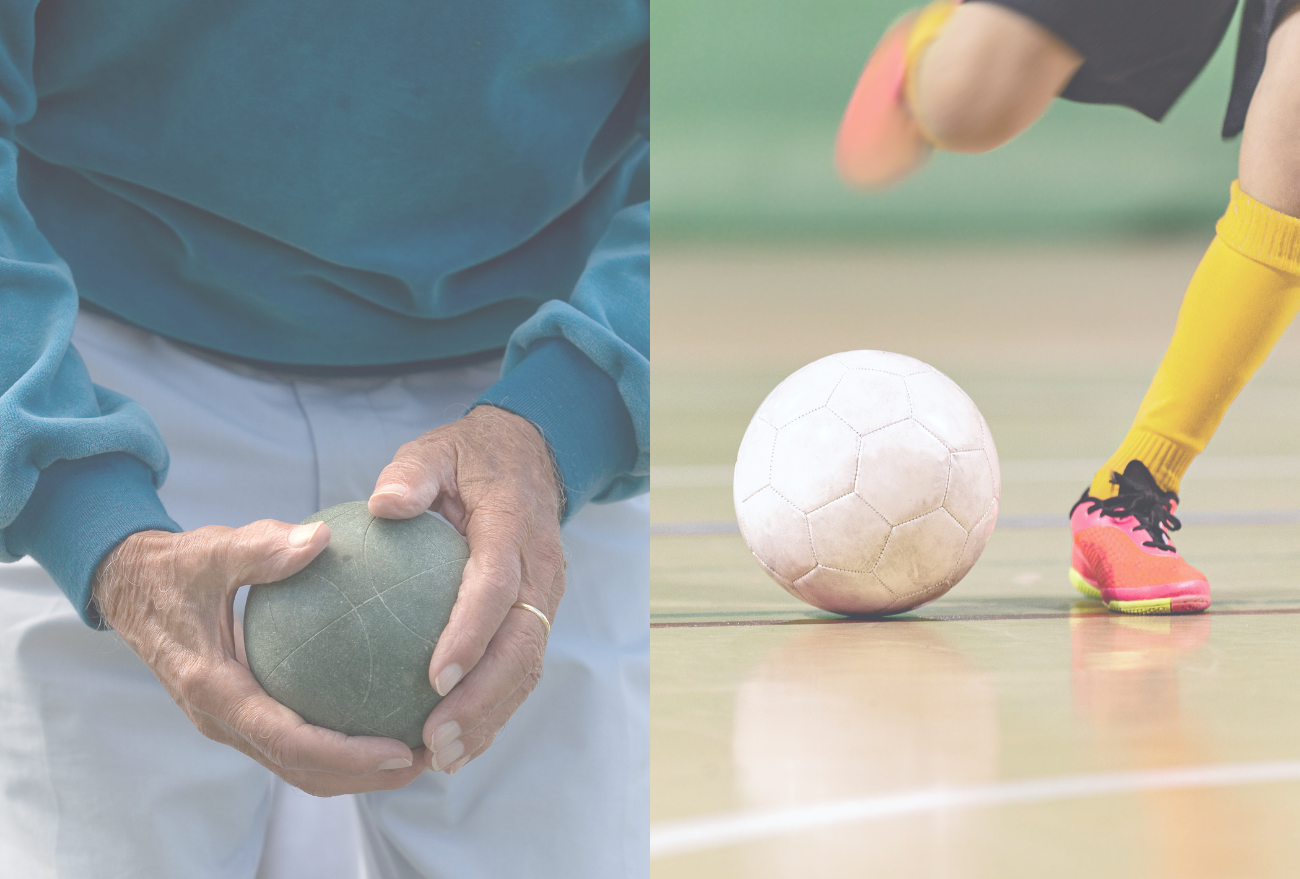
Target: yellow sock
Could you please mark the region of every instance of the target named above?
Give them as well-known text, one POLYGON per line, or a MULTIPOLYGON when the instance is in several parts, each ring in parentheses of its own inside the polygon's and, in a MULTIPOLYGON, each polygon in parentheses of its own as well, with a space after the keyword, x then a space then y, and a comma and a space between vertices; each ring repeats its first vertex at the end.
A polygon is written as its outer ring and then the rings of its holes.
MULTIPOLYGON (((905 55, 906 60, 905 93, 909 106, 915 107, 914 76, 920 57, 937 36, 959 4, 961 0, 934 0, 920 11, 908 34, 905 55)), ((921 129, 922 136, 933 145, 937 142, 929 133, 921 129)))
POLYGON ((1095 475, 1089 493, 1103 499, 1116 494, 1109 475, 1136 459, 1146 465, 1162 490, 1175 492, 1192 459, 1203 450, 1234 398, 1262 363, 1300 308, 1300 220, 1272 209, 1245 194, 1234 181, 1229 207, 1216 226, 1217 234, 1193 276, 1182 303, 1171 343, 1120 447, 1095 475))

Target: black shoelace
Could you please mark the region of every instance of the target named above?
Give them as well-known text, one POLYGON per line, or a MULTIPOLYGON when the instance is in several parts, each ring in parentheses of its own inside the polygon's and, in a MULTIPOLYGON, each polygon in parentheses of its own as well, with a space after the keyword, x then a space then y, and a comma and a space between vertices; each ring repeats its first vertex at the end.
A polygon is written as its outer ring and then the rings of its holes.
POLYGON ((1172 514, 1172 504, 1178 501, 1178 495, 1171 491, 1161 491, 1145 466, 1134 460, 1127 465, 1124 473, 1112 472, 1111 483, 1119 487, 1119 491, 1115 497, 1103 500, 1090 496, 1086 490, 1077 505, 1089 502, 1086 512, 1091 513, 1100 509, 1104 516, 1120 519, 1131 515, 1152 539, 1142 545, 1172 552, 1176 549, 1167 539, 1167 533, 1181 529, 1180 520, 1172 514))

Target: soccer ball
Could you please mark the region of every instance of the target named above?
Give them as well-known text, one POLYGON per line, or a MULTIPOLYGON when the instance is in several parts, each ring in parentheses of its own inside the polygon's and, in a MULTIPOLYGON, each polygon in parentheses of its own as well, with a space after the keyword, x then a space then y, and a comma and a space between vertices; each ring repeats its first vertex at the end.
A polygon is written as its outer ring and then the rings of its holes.
POLYGON ((979 557, 995 525, 1000 493, 1000 474, 994 441, 977 407, 953 381, 929 365, 905 355, 879 351, 853 351, 828 356, 795 372, 774 389, 759 407, 741 442, 733 480, 734 501, 742 537, 771 577, 799 599, 831 612, 888 615, 908 610, 944 594, 967 573, 979 557))

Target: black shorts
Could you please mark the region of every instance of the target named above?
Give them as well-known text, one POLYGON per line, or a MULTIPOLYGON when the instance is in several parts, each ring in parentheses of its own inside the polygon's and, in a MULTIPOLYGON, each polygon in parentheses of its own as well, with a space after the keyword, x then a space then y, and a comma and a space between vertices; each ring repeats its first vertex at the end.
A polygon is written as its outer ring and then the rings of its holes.
MULTIPOLYGON (((1061 96, 1079 102, 1126 105, 1159 122, 1209 61, 1230 24, 1238 0, 985 0, 1012 9, 1040 24, 1085 57, 1084 62, 1061 96)), ((1245 0, 1232 88, 1223 128, 1223 138, 1233 137, 1242 131, 1247 108, 1263 69, 1267 42, 1278 22, 1299 0, 1245 0)))

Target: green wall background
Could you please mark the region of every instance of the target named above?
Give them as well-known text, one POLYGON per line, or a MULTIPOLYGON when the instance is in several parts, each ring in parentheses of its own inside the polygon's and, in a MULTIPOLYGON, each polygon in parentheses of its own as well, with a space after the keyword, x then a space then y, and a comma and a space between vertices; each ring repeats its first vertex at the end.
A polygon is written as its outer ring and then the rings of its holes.
POLYGON ((938 155, 920 175, 883 194, 862 195, 842 188, 833 171, 831 155, 839 116, 870 48, 905 5, 857 0, 652 0, 653 223, 656 241, 795 238, 840 240, 1012 236, 1108 238, 1198 232, 1207 234, 1226 203, 1228 186, 1236 173, 1237 141, 1224 143, 1219 136, 1235 51, 1235 24, 1206 70, 1160 125, 1126 108, 1058 102, 1035 127, 1009 145, 983 156, 938 155))

